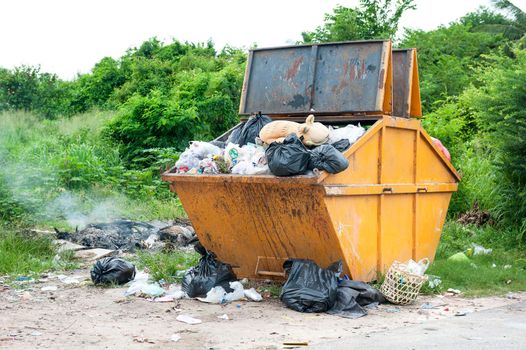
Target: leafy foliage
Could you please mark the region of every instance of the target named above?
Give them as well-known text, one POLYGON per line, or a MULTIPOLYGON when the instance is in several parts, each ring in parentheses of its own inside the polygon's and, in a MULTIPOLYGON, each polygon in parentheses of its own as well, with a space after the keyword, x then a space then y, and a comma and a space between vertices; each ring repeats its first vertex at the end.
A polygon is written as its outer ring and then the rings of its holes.
POLYGON ((376 39, 385 39, 394 38, 398 28, 399 21, 405 11, 417 8, 413 0, 360 0, 359 6, 355 8, 350 8, 341 6, 337 6, 332 13, 325 15, 324 24, 318 27, 312 32, 302 32, 303 43, 346 41, 353 40, 376 39))

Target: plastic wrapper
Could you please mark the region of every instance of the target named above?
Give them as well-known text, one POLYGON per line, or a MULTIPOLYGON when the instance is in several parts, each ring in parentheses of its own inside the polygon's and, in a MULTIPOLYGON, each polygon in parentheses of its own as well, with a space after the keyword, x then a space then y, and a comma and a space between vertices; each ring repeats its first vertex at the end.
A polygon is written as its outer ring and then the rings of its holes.
POLYGON ((350 124, 344 127, 336 128, 329 126, 329 143, 332 144, 346 138, 352 145, 360 137, 365 133, 365 129, 359 125, 357 126, 350 124))

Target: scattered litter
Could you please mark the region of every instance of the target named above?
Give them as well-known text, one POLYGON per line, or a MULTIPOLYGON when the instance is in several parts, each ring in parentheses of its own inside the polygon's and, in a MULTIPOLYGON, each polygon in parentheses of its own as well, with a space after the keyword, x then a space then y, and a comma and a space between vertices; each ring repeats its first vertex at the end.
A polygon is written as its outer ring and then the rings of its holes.
POLYGON ((285 349, 292 349, 296 347, 305 347, 309 345, 309 343, 307 342, 283 342, 283 345, 285 349))
POLYGON ((430 262, 429 259, 425 258, 417 262, 411 259, 406 262, 407 263, 398 264, 398 268, 402 271, 403 271, 420 276, 424 276, 425 272, 429 266, 430 262))
POLYGON ((470 262, 470 260, 467 255, 463 252, 459 252, 455 254, 454 254, 448 258, 448 261, 458 262, 461 263, 465 263, 470 262))
POLYGON ((492 249, 490 248, 484 248, 483 246, 473 243, 471 243, 471 248, 473 252, 473 255, 487 255, 492 253, 492 249))
POLYGON ((90 273, 91 274, 91 278, 94 284, 117 284, 122 285, 134 279, 135 273, 135 266, 124 259, 112 257, 108 257, 97 261, 94 265, 90 273))
POLYGON ((34 279, 30 277, 25 276, 21 276, 19 277, 18 277, 14 280, 20 284, 33 283, 34 281, 34 279))
POLYGON ((178 334, 173 334, 170 339, 173 342, 178 342, 181 338, 182 337, 178 334))
POLYGON ((143 287, 147 285, 148 284, 149 276, 146 272, 142 271, 138 271, 135 277, 127 290, 124 295, 127 296, 135 295, 139 293, 143 287))
POLYGON ((43 286, 41 289, 41 291, 55 291, 59 288, 58 287, 54 285, 49 285, 51 286, 43 286))
POLYGON ((257 302, 262 301, 262 296, 253 288, 246 290, 245 288, 244 293, 244 294, 246 298, 252 301, 256 301, 257 302))
POLYGON ((426 302, 426 303, 423 304, 419 307, 422 309, 436 309, 442 306, 443 306, 443 304, 441 305, 435 305, 431 303, 426 302))
POLYGON ((451 293, 455 295, 461 294, 461 291, 457 289, 450 288, 446 291, 449 293, 451 293))
POLYGON ((471 262, 470 264, 470 268, 471 267, 475 269, 479 268, 478 267, 476 264, 471 262))
POLYGON ((493 268, 496 268, 498 266, 494 263, 493 262, 491 267, 493 268))
POLYGON ((396 313, 402 311, 398 308, 386 308, 385 311, 389 313, 396 313))
POLYGON ((441 285, 442 281, 440 277, 436 276, 428 275, 428 285, 431 289, 435 289, 436 288, 440 285, 441 285))
POLYGON ((141 294, 152 297, 159 297, 165 294, 165 290, 157 283, 151 283, 153 284, 148 284, 143 286, 141 289, 141 294))
POLYGON ((244 291, 243 286, 240 282, 234 281, 236 282, 230 282, 230 287, 233 291, 229 293, 226 292, 223 287, 219 286, 213 288, 207 293, 206 298, 196 298, 199 300, 204 302, 211 303, 221 304, 230 302, 242 299, 245 295, 244 291))
POLYGON ((63 283, 68 285, 71 284, 79 284, 80 282, 80 280, 76 277, 70 276, 60 275, 56 277, 63 283))
POLYGON ((454 316, 466 316, 468 314, 473 312, 473 310, 471 309, 461 309, 463 310, 459 310, 454 313, 454 316))
POLYGON ((178 315, 176 318, 176 320, 184 323, 193 325, 202 323, 202 321, 189 315, 184 314, 182 315, 178 315))
POLYGON ((89 261, 94 261, 111 255, 115 252, 114 250, 100 248, 96 248, 92 249, 75 251, 75 258, 80 260, 89 261))
POLYGON ((416 299, 422 287, 428 278, 424 273, 428 267, 430 262, 428 258, 423 258, 418 263, 412 260, 412 259, 405 263, 399 263, 398 261, 394 261, 389 268, 380 289, 385 298, 393 304, 406 305, 413 303, 416 299))
POLYGON ((504 265, 503 268, 506 269, 511 269, 512 265, 504 265))
POLYGON ((509 299, 514 299, 519 300, 521 299, 519 295, 519 294, 514 293, 510 292, 506 294, 506 297, 509 299))
POLYGON ((146 343, 155 344, 155 342, 144 337, 134 337, 133 340, 133 342, 140 343, 146 343))
POLYGON ((212 288, 220 286, 228 293, 232 292, 229 283, 237 280, 231 266, 218 261, 213 253, 208 251, 200 244, 195 244, 194 249, 202 256, 198 264, 198 265, 186 271, 182 283, 182 290, 190 297, 206 297, 207 294, 212 288))
POLYGON ((290 259, 285 262, 283 266, 288 276, 287 280, 282 289, 280 297, 287 307, 300 312, 311 312, 316 313, 321 312, 325 312, 333 306, 336 300, 337 290, 338 286, 337 277, 341 273, 342 267, 341 261, 334 263, 326 269, 322 269, 312 261, 308 260, 294 259, 290 259))
POLYGON ((224 320, 228 320, 230 319, 227 314, 222 314, 224 315, 217 316, 217 318, 224 320))

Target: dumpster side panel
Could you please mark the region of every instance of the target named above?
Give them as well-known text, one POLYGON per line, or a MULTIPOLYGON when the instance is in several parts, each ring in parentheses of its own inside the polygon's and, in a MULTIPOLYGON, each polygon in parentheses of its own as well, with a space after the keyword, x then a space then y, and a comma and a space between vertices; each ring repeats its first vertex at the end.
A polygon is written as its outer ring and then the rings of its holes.
MULTIPOLYGON (((367 142, 353 149, 348 157, 349 163, 349 167, 343 172, 329 176, 324 180, 324 184, 374 184, 379 182, 379 172, 378 161, 380 149, 380 136, 378 133, 374 133, 367 142)), ((371 130, 365 134, 372 132, 371 130)))
POLYGON ((175 182, 175 188, 200 240, 206 248, 214 252, 221 261, 231 264, 239 278, 245 277, 262 279, 283 277, 282 262, 288 258, 306 258, 314 260, 321 266, 326 266, 343 257, 325 205, 323 187, 316 185, 300 185, 222 182, 207 182, 204 177, 202 181, 184 182, 175 182))
POLYGON ((428 258, 433 261, 446 217, 448 207, 452 193, 450 192, 444 192, 442 193, 428 193, 418 194, 417 207, 416 206, 417 221, 415 252, 415 259, 419 260, 423 258, 428 258))
POLYGON ((393 261, 405 261, 412 258, 412 253, 414 245, 413 234, 413 220, 414 222, 413 202, 414 194, 389 194, 387 195, 381 195, 381 224, 379 238, 380 243, 379 266, 381 271, 384 272, 389 268, 393 261))
POLYGON ((376 273, 378 258, 378 244, 377 239, 378 223, 379 196, 371 195, 366 195, 362 196, 335 196, 326 198, 326 203, 330 214, 334 229, 338 237, 345 264, 348 268, 353 279, 365 281, 370 281, 377 277, 376 273))
POLYGON ((382 183, 414 183, 414 149, 416 130, 389 127, 385 127, 384 132, 383 141, 382 168, 382 183))

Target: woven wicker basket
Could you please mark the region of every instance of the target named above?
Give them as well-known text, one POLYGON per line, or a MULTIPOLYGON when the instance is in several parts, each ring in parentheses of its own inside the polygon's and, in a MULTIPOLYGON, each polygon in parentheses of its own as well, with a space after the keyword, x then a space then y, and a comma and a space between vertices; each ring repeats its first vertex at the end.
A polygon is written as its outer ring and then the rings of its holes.
POLYGON ((419 275, 410 273, 400 268, 401 263, 395 260, 386 274, 385 279, 380 289, 381 292, 387 300, 395 304, 404 305, 413 303, 416 299, 422 286, 428 279, 428 275, 419 275))

